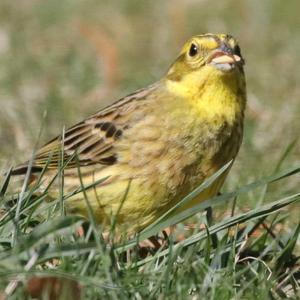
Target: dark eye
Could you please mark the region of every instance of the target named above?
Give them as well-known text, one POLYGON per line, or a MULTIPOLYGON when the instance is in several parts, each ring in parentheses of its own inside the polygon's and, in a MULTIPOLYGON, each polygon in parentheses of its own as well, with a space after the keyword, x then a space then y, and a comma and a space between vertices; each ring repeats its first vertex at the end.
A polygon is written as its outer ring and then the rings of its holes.
POLYGON ((235 52, 233 53, 241 57, 241 51, 239 46, 237 45, 236 45, 233 50, 235 52))
POLYGON ((198 47, 193 43, 192 43, 189 50, 189 56, 193 57, 198 54, 198 47))

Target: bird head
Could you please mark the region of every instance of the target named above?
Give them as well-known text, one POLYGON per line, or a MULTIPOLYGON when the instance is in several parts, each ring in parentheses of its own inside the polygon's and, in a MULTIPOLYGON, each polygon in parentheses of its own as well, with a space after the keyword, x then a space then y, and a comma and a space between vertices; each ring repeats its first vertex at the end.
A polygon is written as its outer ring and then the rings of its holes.
POLYGON ((237 40, 230 35, 224 34, 205 34, 203 35, 196 35, 186 42, 181 51, 179 56, 168 71, 167 78, 175 81, 179 81, 187 74, 193 73, 196 75, 197 72, 202 75, 211 73, 219 76, 237 73, 243 73, 244 60, 241 54, 241 51, 239 46, 237 40))

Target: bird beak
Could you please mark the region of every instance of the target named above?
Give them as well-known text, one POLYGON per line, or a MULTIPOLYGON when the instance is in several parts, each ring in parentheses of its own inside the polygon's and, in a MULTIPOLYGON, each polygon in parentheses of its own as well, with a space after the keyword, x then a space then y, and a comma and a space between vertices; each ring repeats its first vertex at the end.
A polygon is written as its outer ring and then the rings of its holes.
POLYGON ((237 55, 232 53, 234 51, 225 51, 220 49, 216 49, 208 58, 206 62, 206 64, 211 65, 223 71, 228 71, 233 69, 237 65, 243 65, 244 61, 241 57, 237 55))
POLYGON ((208 65, 209 63, 220 64, 231 64, 243 61, 241 57, 237 55, 222 51, 217 49, 217 50, 212 53, 209 57, 207 61, 208 65))
POLYGON ((240 62, 242 58, 237 55, 232 55, 222 52, 216 52, 212 58, 211 57, 210 63, 221 64, 230 64, 238 62, 240 62))

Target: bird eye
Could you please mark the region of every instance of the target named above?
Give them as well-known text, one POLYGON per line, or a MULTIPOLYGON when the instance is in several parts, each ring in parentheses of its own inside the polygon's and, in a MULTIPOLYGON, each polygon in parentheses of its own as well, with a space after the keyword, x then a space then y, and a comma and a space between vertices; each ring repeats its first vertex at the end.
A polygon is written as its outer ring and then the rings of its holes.
POLYGON ((189 50, 189 56, 193 57, 198 54, 198 47, 193 43, 192 43, 189 50))

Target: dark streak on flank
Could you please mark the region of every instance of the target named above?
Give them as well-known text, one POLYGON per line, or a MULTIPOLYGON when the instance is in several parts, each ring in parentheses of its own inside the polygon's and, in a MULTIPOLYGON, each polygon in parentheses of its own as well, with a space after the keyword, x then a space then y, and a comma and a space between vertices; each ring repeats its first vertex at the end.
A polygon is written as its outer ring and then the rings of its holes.
POLYGON ((90 137, 88 136, 83 139, 77 142, 77 143, 72 144, 68 141, 64 143, 66 144, 64 146, 70 150, 74 149, 75 151, 78 148, 90 139, 90 137))
POLYGON ((97 141, 85 148, 80 151, 80 154, 86 154, 88 153, 94 148, 98 145, 104 144, 103 143, 103 138, 101 138, 101 139, 97 141))
POLYGON ((97 124, 96 123, 95 128, 99 128, 103 131, 107 131, 109 127, 114 126, 111 122, 102 122, 97 124))
POLYGON ((108 165, 114 165, 112 164, 116 163, 117 159, 116 155, 112 155, 101 159, 100 162, 101 164, 108 165))
POLYGON ((112 123, 111 125, 106 132, 106 137, 108 138, 113 136, 117 129, 116 128, 112 123))
POLYGON ((106 131, 106 137, 109 138, 114 136, 117 139, 121 137, 122 135, 122 131, 121 129, 117 129, 115 125, 111 122, 106 122, 102 123, 102 122, 95 125, 95 128, 99 128, 103 131, 106 131))
POLYGON ((66 146, 70 145, 77 140, 78 140, 78 136, 74 136, 74 137, 67 139, 64 140, 64 146, 66 146))
POLYGON ((81 122, 69 128, 65 133, 65 138, 69 136, 78 130, 85 126, 85 123, 83 122, 81 122))
POLYGON ((118 139, 122 136, 123 133, 121 129, 118 129, 115 134, 115 138, 118 139))

